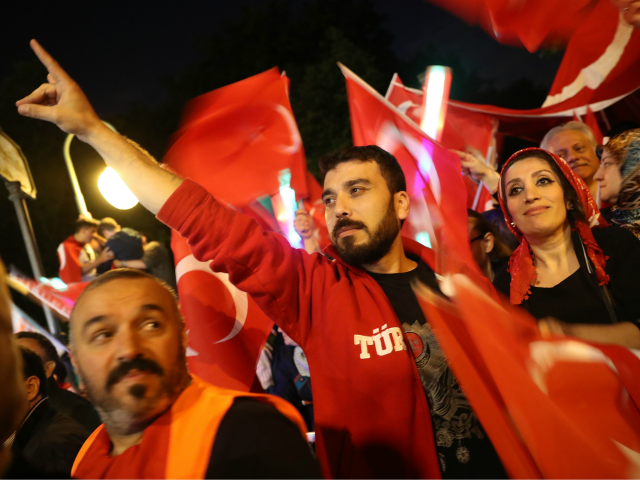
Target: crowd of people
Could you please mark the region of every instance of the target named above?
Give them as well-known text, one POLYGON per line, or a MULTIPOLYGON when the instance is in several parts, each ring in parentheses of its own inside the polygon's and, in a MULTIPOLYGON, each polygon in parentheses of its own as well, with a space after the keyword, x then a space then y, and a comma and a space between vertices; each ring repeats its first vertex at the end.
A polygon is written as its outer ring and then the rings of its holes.
MULTIPOLYGON (((135 231, 121 227, 112 219, 78 219, 76 231, 59 247, 61 279, 72 282, 93 280, 76 301, 69 325, 69 347, 83 397, 61 389, 54 370, 59 361, 54 346, 39 334, 9 335, 6 285, 0 285, 0 372, 7 388, 0 401, 1 436, 0 472, 10 477, 139 478, 508 478, 510 474, 454 373, 411 287, 417 280, 443 298, 433 250, 400 235, 410 209, 405 177, 395 157, 377 146, 352 147, 326 155, 320 160, 326 223, 332 245, 320 251, 311 217, 301 210, 294 226, 304 241, 304 250, 291 248, 276 234, 262 231, 255 221, 223 205, 197 183, 164 169, 136 144, 104 126, 79 87, 35 41, 32 48, 49 71, 48 82, 17 103, 20 115, 50 121, 94 147, 110 167, 114 168, 144 206, 188 240, 194 257, 229 275, 230 282, 249 294, 278 327, 259 361, 257 376, 267 394, 250 394, 210 386, 186 369, 186 336, 175 293, 175 279, 166 249, 135 231), (309 449, 304 433, 315 429, 315 451, 309 449)), ((494 194, 496 209, 486 213, 468 212, 468 242, 479 271, 469 270, 471 280, 493 299, 502 296, 532 314, 544 334, 569 336, 593 342, 640 348, 640 277, 640 128, 619 132, 602 147, 585 124, 572 121, 548 131, 540 147, 514 153, 498 172, 470 153, 458 152, 463 170, 494 194)))

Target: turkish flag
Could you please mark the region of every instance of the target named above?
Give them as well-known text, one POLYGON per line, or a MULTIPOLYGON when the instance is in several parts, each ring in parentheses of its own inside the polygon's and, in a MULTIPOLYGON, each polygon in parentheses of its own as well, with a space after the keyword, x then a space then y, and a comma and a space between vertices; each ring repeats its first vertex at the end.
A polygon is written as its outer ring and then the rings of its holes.
POLYGON ((589 104, 595 112, 606 106, 605 101, 612 99, 617 100, 640 88, 640 31, 621 19, 619 10, 608 0, 600 0, 595 7, 571 37, 552 86, 542 107, 561 105, 569 99, 573 109, 589 104))
POLYGON ((628 350, 621 347, 591 344, 567 337, 542 338, 535 319, 523 310, 489 298, 464 275, 454 275, 446 280, 452 305, 424 288, 418 291, 418 298, 453 371, 493 444, 511 478, 637 478, 640 474, 640 394, 637 378, 640 373, 640 360, 628 350))
POLYGON ((248 295, 231 284, 227 273, 214 273, 209 266, 210 262, 199 262, 192 254, 186 240, 173 230, 171 245, 176 265, 176 277, 180 299, 180 307, 186 323, 187 335, 187 358, 190 371, 206 381, 217 386, 242 391, 250 391, 256 374, 257 361, 273 324, 248 295))
MULTIPOLYGON (((491 145, 493 134, 492 120, 490 116, 483 113, 465 111, 456 108, 447 110, 441 144, 449 149, 464 151, 470 146, 485 155, 491 145)), ((421 120, 423 97, 424 93, 420 90, 405 87, 398 75, 394 73, 385 98, 419 126, 421 120)), ((491 194, 482 185, 465 176, 464 183, 467 193, 467 208, 474 209, 476 196, 480 196, 475 207, 476 212, 484 212, 492 199, 491 194)))
MULTIPOLYGON (((491 145, 492 135, 492 118, 484 113, 447 108, 447 113, 441 142, 446 148, 464 151, 469 146, 476 149, 485 155, 491 145)), ((423 91, 404 86, 397 72, 392 78, 385 97, 391 103, 410 118, 418 125, 420 125, 422 115, 423 91)))
POLYGON ((454 14, 472 25, 478 24, 488 33, 501 43, 514 46, 523 46, 530 52, 534 52, 544 45, 556 47, 565 43, 591 12, 598 0, 484 0, 429 0, 430 2, 454 14))
POLYGON ((192 178, 214 195, 219 201, 235 207, 247 205, 258 197, 277 194, 283 180, 288 182, 298 198, 306 198, 306 163, 301 139, 288 98, 289 79, 274 68, 260 74, 196 97, 186 105, 179 128, 173 136, 163 162, 182 176, 192 178))
POLYGON ((420 241, 425 233, 429 235, 430 242, 447 242, 453 255, 447 260, 458 264, 453 271, 479 271, 471 253, 468 237, 467 214, 467 191, 463 182, 459 157, 444 148, 424 133, 417 124, 347 68, 340 65, 346 81, 354 145, 377 145, 395 156, 402 168, 407 182, 407 192, 411 199, 411 211, 403 229, 405 234, 420 241), (434 224, 440 225, 436 232, 434 224))

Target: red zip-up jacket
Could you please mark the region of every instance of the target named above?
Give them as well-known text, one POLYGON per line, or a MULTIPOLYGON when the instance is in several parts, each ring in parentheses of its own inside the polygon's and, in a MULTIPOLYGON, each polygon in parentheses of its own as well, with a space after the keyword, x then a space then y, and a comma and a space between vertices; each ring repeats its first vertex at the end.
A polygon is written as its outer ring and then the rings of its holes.
MULTIPOLYGON (((316 435, 316 451, 325 476, 333 478, 440 478, 440 470, 435 448, 428 404, 412 353, 407 348, 401 325, 388 299, 376 281, 363 271, 319 254, 308 255, 304 250, 292 248, 283 236, 262 230, 253 219, 228 209, 195 182, 187 179, 166 202, 156 217, 187 238, 194 256, 201 261, 211 261, 213 271, 226 272, 234 285, 251 295, 267 315, 302 347, 306 354, 313 383, 316 435)), ((403 239, 405 251, 417 255, 434 270, 435 264, 433 251, 409 239, 403 239)), ((333 250, 330 256, 338 258, 333 250)))

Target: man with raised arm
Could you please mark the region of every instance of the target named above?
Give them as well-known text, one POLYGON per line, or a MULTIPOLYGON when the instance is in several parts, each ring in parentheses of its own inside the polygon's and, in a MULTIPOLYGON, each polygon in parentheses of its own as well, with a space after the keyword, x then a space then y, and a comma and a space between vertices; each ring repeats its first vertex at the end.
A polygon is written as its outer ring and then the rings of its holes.
POLYGON ((17 103, 20 114, 49 121, 94 147, 110 166, 114 168, 144 206, 187 239, 196 259, 210 262, 213 270, 228 273, 231 282, 251 295, 267 315, 277 323, 306 353, 314 383, 316 447, 326 477, 344 478, 503 478, 506 474, 490 440, 453 375, 410 286, 416 279, 438 291, 432 250, 400 236, 400 227, 410 211, 403 172, 394 157, 378 147, 352 147, 321 159, 327 225, 332 243, 327 252, 332 259, 292 248, 282 236, 262 231, 255 221, 223 206, 193 180, 183 179, 160 167, 142 148, 104 126, 78 86, 34 40, 32 48, 49 71, 48 82, 17 103))

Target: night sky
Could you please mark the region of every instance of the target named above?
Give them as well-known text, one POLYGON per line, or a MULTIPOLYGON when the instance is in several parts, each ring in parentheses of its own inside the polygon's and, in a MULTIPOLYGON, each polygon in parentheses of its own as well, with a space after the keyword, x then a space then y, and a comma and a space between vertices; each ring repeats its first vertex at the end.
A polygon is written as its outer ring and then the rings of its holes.
MULTIPOLYGON (((100 114, 125 111, 133 102, 153 106, 163 99, 162 78, 175 76, 197 57, 196 39, 220 30, 221 25, 237 17, 240 8, 258 5, 265 0, 222 0, 212 1, 190 0, 181 2, 64 2, 55 4, 54 11, 37 11, 30 2, 15 2, 2 6, 2 27, 0 31, 0 47, 2 54, 0 78, 10 72, 15 62, 32 56, 28 43, 30 38, 37 38, 83 88, 100 114)), ((386 27, 396 37, 393 48, 398 57, 405 58, 430 44, 436 45, 441 51, 457 55, 465 68, 495 81, 494 85, 499 88, 524 77, 546 88, 550 86, 561 59, 560 54, 550 59, 528 53, 525 49, 500 45, 479 27, 471 27, 455 17, 422 0, 373 0, 377 10, 388 17, 386 27)))

